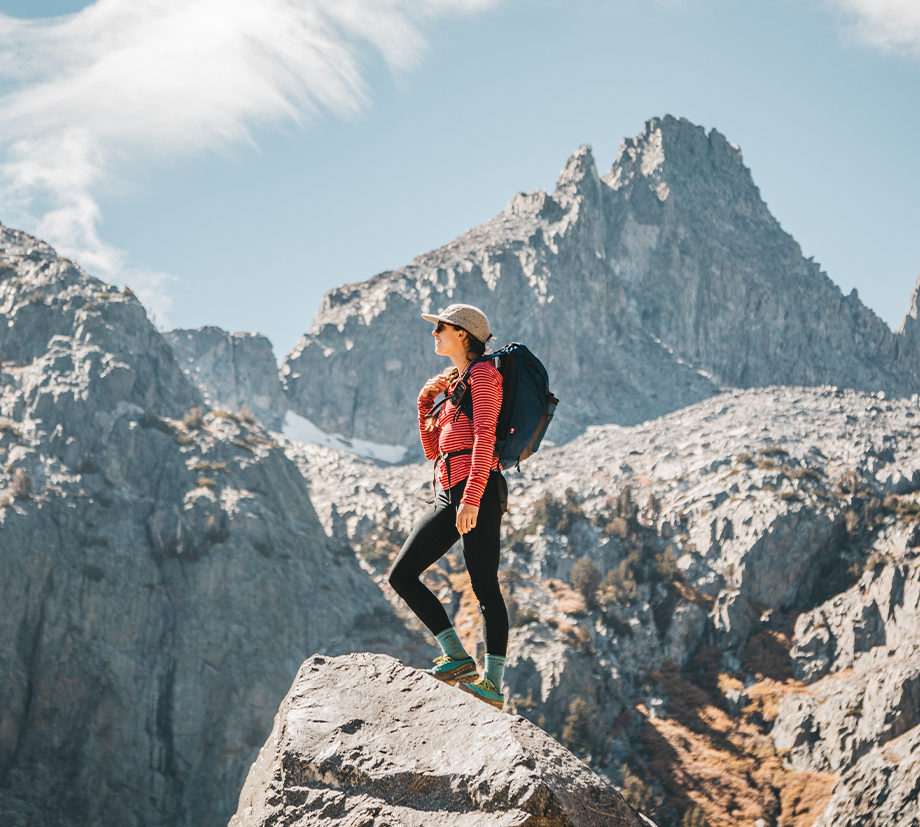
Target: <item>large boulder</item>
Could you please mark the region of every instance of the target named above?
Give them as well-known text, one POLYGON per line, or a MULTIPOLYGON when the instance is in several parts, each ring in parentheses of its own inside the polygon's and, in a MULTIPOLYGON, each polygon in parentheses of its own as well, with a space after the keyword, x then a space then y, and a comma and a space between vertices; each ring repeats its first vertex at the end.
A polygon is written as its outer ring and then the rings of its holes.
POLYGON ((276 717, 274 727, 250 772, 230 827, 266 827, 270 825, 390 825, 394 827, 586 827, 638 827, 643 823, 612 788, 541 730, 520 717, 505 714, 387 656, 358 654, 332 659, 316 655, 303 664, 276 717))

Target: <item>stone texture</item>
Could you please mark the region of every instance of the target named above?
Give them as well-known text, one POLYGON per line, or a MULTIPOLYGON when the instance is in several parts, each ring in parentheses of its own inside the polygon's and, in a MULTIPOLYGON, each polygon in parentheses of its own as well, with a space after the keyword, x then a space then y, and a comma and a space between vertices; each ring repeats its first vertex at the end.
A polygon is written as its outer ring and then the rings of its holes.
POLYGON ((841 774, 872 749, 888 742, 920 724, 920 648, 915 642, 895 648, 876 647, 858 660, 855 670, 837 673, 809 686, 807 692, 790 694, 782 700, 772 735, 777 748, 785 753, 789 764, 796 769, 841 774))
POLYGON ((280 708, 273 729, 247 779, 231 827, 354 824, 431 827, 439 825, 478 825, 550 827, 637 827, 642 823, 616 791, 540 730, 520 717, 506 714, 387 657, 359 654, 333 659, 316 656, 304 663, 280 708))
POLYGON ((901 644, 915 641, 920 630, 920 562, 916 558, 916 552, 911 548, 910 559, 901 559, 888 565, 881 565, 865 572, 855 586, 797 618, 795 629, 795 641, 791 653, 795 676, 801 680, 810 682, 828 673, 853 668, 861 654, 881 646, 893 649, 901 644))
POLYGON ((791 656, 796 677, 811 684, 781 700, 772 736, 790 766, 802 770, 843 774, 820 824, 917 824, 916 815, 910 816, 916 796, 916 734, 920 722, 920 560, 913 544, 917 530, 883 531, 874 546, 884 552, 854 586, 797 618, 791 656), (902 755, 904 744, 914 744, 902 755))
POLYGON ((716 130, 708 132, 685 119, 669 117, 650 119, 641 135, 624 143, 603 182, 607 259, 623 284, 630 309, 650 334, 659 338, 681 358, 712 375, 718 384, 740 387, 834 384, 866 391, 879 390, 902 395, 917 391, 918 360, 898 361, 898 337, 859 300, 855 291, 845 298, 814 260, 803 258, 800 247, 771 214, 742 159, 741 151, 716 130))
POLYGON ((193 330, 172 330, 163 334, 173 351, 182 370, 192 381, 210 407, 239 411, 245 406, 268 428, 275 431, 281 430, 287 406, 271 344, 267 338, 257 333, 228 333, 217 327, 208 326, 193 330))
POLYGON ((910 298, 908 310, 895 332, 898 338, 899 352, 899 359, 908 364, 916 364, 916 360, 920 357, 920 275, 915 285, 910 298))
POLYGON ((304 657, 318 650, 336 653, 360 647, 420 658, 411 637, 350 552, 328 540, 311 505, 305 480, 265 429, 241 416, 211 413, 134 296, 92 278, 34 237, 0 226, 0 355, 0 824, 223 826, 232 814, 244 776, 270 728, 273 714, 304 657))
POLYGON ((814 827, 917 827, 920 823, 920 727, 915 727, 899 738, 873 750, 848 771, 836 786, 828 806, 814 823, 814 827))
POLYGON ((418 387, 441 368, 420 315, 458 300, 480 305, 489 315, 499 342, 523 341, 546 363, 554 390, 562 401, 548 438, 560 442, 597 423, 635 424, 691 404, 729 387, 829 384, 905 397, 920 390, 920 348, 910 344, 917 322, 910 314, 896 335, 861 302, 855 292, 846 297, 780 226, 763 201, 738 150, 715 130, 709 132, 681 118, 651 119, 637 138, 624 141, 609 173, 599 179, 589 147, 582 147, 568 160, 553 193, 516 194, 501 215, 402 268, 328 292, 310 330, 282 364, 283 381, 292 408, 327 431, 389 443, 415 444, 412 410, 418 387))

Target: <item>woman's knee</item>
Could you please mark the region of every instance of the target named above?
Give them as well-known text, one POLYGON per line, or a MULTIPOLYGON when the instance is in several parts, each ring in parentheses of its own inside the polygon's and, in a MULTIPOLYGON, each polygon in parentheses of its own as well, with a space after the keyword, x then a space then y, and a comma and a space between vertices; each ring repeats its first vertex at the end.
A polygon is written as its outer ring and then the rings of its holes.
POLYGON ((488 608, 499 604, 504 608, 504 599, 499 585, 497 579, 490 579, 485 581, 481 580, 471 582, 472 589, 481 607, 488 608))
POLYGON ((413 578, 405 572, 404 568, 399 565, 399 560, 394 562, 387 575, 387 583, 395 592, 401 596, 406 587, 413 578))

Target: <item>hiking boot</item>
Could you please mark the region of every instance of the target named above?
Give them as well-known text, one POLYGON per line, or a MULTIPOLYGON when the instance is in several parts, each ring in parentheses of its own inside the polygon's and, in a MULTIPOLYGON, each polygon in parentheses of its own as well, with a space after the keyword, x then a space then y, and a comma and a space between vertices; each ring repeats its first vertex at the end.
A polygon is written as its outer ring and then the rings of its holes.
POLYGON ((472 682, 478 680, 479 675, 475 661, 470 657, 455 659, 442 655, 434 660, 434 667, 425 671, 430 675, 441 681, 451 684, 472 682))
POLYGON ((502 693, 486 676, 481 679, 472 683, 464 683, 457 687, 468 693, 477 697, 496 708, 502 711, 504 704, 504 697, 502 693))

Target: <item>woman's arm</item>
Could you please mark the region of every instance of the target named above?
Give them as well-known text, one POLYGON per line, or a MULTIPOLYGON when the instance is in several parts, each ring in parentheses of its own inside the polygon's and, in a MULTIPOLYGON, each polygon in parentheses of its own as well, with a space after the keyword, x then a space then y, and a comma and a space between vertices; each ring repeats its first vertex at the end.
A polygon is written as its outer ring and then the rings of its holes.
POLYGON ((433 408, 435 397, 445 389, 449 384, 445 376, 439 375, 429 380, 423 387, 418 398, 418 418, 420 437, 426 458, 430 460, 435 459, 439 454, 439 445, 440 429, 435 425, 431 430, 427 429, 428 422, 427 415, 433 408))
POLYGON ((473 405, 473 441, 471 461, 471 468, 460 504, 478 507, 492 468, 494 456, 496 426, 502 400, 502 386, 500 374, 488 363, 480 363, 474 366, 470 374, 470 389, 473 405))

